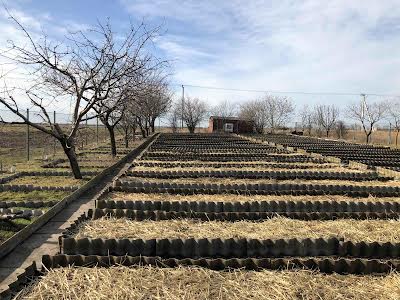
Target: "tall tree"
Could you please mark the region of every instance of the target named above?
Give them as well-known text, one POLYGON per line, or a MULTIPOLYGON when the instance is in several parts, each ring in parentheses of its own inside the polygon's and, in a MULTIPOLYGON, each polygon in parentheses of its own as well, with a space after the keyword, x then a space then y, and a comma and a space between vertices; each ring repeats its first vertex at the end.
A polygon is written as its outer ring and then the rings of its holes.
POLYGON ((292 99, 288 97, 284 96, 265 95, 262 99, 265 107, 264 111, 266 114, 266 118, 267 124, 271 130, 272 134, 277 128, 281 127, 286 126, 288 122, 294 111, 294 105, 292 99))
POLYGON ((208 111, 206 103, 198 98, 187 97, 184 99, 183 112, 181 107, 179 109, 179 104, 177 110, 181 109, 178 113, 183 116, 184 123, 185 123, 190 133, 194 133, 196 128, 200 125, 201 122, 205 117, 208 111))
POLYGON ((389 113, 390 121, 393 125, 394 128, 396 132, 395 139, 395 144, 397 148, 398 144, 398 139, 400 131, 400 100, 398 99, 391 101, 390 106, 389 113))
POLYGON ((120 112, 122 116, 120 121, 118 124, 117 129, 121 131, 122 131, 124 137, 125 147, 126 148, 130 147, 129 146, 129 141, 135 139, 135 136, 137 127, 137 123, 135 107, 130 101, 128 101, 124 103, 124 104, 121 108, 121 112, 120 112))
POLYGON ((312 111, 308 105, 304 105, 302 109, 299 113, 299 114, 301 120, 301 124, 303 132, 307 132, 308 135, 311 135, 315 119, 312 111))
POLYGON ((227 100, 225 100, 213 107, 212 112, 215 116, 216 116, 224 118, 233 117, 237 115, 238 113, 237 105, 227 100))
POLYGON ((251 100, 241 105, 240 110, 239 116, 244 119, 248 120, 252 122, 254 126, 254 130, 258 133, 261 134, 263 133, 267 123, 266 109, 265 104, 263 101, 259 100, 251 100))
POLYGON ((24 35, 28 43, 18 44, 12 41, 2 55, 11 61, 30 69, 33 84, 23 90, 33 106, 39 109, 43 123, 39 124, 31 121, 22 113, 12 89, 5 85, 3 94, 0 98, 0 103, 21 119, 21 123, 27 124, 53 137, 58 140, 69 160, 72 172, 76 178, 82 178, 76 154, 76 139, 79 126, 83 119, 88 117, 89 112, 93 110, 94 106, 109 98, 110 92, 119 87, 124 78, 131 77, 146 59, 136 51, 141 48, 142 43, 148 40, 158 29, 148 31, 143 23, 138 27, 131 26, 125 36, 116 38, 109 23, 99 24, 90 30, 68 34, 61 43, 55 43, 49 40, 45 34, 37 38, 26 30, 20 22, 11 15, 9 16, 24 35), (60 126, 51 119, 47 104, 51 102, 63 102, 66 98, 70 100, 73 111, 71 124, 60 126))
POLYGON ((367 100, 355 103, 351 103, 347 108, 348 116, 356 121, 360 122, 366 137, 366 141, 367 145, 370 142, 372 133, 376 124, 384 118, 388 112, 389 106, 387 101, 369 102, 367 100))
POLYGON ((319 104, 314 107, 315 120, 317 125, 325 131, 326 137, 329 137, 329 134, 331 130, 335 127, 337 119, 339 115, 339 108, 337 107, 333 104, 329 105, 319 104))

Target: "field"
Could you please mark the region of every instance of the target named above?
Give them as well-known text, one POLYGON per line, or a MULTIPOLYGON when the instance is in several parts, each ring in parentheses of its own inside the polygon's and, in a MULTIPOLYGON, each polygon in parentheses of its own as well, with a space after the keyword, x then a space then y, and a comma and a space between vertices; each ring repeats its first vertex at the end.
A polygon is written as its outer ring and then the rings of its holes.
MULTIPOLYGON (((104 129, 99 131, 100 144, 96 144, 97 138, 95 127, 91 126, 80 129, 78 148, 78 158, 84 178, 80 180, 74 179, 69 169, 69 164, 59 145, 55 144, 53 139, 31 127, 31 135, 30 148, 31 160, 27 162, 26 147, 26 126, 18 125, 0 125, 0 138, 0 209, 8 209, 1 212, 0 216, 10 215, 9 210, 15 209, 31 211, 31 215, 25 215, 24 217, 4 220, 0 222, 0 244, 30 223, 36 221, 34 215, 39 215, 83 185, 105 168, 118 161, 127 152, 120 137, 117 144, 120 155, 113 159, 109 153, 109 143, 103 141, 106 136, 104 129)), ((135 146, 139 141, 130 144, 135 146)))
MULTIPOLYGON (((16 125, 2 124, 0 127, 0 136, 5 137, 0 140, 0 165, 3 171, 8 171, 13 165, 16 166, 17 171, 25 170, 27 163, 27 125, 16 125)), ((32 167, 37 165, 36 160, 53 159, 59 158, 64 156, 61 147, 53 138, 31 127, 30 130, 30 155, 31 161, 27 164, 32 167)), ((78 139, 78 148, 82 149, 95 146, 97 141, 97 134, 96 127, 92 125, 87 126, 83 125, 79 132, 78 139)), ((99 127, 99 142, 104 143, 108 137, 108 134, 103 127, 99 127)))
POLYGON ((98 200, 96 208, 81 217, 64 232, 60 240, 61 251, 60 255, 44 259, 45 271, 20 294, 18 299, 52 299, 69 295, 70 299, 277 299, 394 299, 400 298, 399 249, 400 186, 395 177, 381 174, 374 170, 330 162, 324 157, 314 157, 288 149, 262 143, 267 137, 254 141, 232 135, 184 134, 161 134, 140 158, 132 162, 131 168, 115 181, 112 188, 98 200))

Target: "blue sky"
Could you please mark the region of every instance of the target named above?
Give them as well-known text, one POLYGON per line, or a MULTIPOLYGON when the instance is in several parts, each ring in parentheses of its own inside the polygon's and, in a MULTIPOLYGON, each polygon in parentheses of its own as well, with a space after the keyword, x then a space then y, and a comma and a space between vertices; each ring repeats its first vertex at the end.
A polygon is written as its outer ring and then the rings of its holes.
MULTIPOLYGON (((400 94, 400 54, 400 0, 377 1, 373 0, 299 1, 288 0, 270 1, 253 0, 249 1, 207 1, 137 0, 97 1, 13 0, 4 2, 24 24, 35 30, 41 28, 55 35, 62 34, 67 29, 84 29, 109 16, 116 30, 122 30, 130 20, 137 22, 143 20, 152 25, 163 24, 165 33, 154 42, 157 54, 173 60, 173 83, 180 84, 261 90, 320 92, 334 92, 400 94)), ((225 99, 238 103, 261 95, 257 93, 243 92, 226 92, 188 87, 186 91, 188 95, 202 97, 212 105, 225 99)), ((291 95, 298 108, 305 103, 328 102, 344 106, 350 101, 358 100, 358 96, 291 95)), ((0 21, 3 29, 0 35, 0 44, 5 43, 7 38, 15 36, 15 32, 7 24, 6 16, 2 13, 0 21)), ((178 98, 181 88, 175 86, 178 98)))

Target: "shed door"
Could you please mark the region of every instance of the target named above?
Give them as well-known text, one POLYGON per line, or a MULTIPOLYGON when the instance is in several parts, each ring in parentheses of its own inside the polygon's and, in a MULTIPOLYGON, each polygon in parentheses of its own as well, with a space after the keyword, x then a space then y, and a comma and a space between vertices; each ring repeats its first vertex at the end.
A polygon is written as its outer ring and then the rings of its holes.
POLYGON ((224 131, 227 132, 233 132, 234 127, 233 123, 225 123, 224 127, 224 131))

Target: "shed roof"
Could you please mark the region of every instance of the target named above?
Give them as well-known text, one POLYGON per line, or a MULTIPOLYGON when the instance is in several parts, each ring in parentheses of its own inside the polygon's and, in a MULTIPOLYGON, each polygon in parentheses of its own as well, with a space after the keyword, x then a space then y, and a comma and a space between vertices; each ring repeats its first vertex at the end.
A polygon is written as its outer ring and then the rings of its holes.
POLYGON ((228 117, 214 116, 210 116, 210 119, 218 119, 225 120, 240 121, 246 121, 248 122, 249 120, 244 119, 237 117, 228 117))

